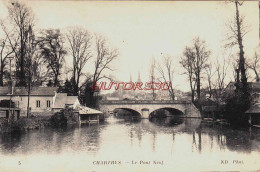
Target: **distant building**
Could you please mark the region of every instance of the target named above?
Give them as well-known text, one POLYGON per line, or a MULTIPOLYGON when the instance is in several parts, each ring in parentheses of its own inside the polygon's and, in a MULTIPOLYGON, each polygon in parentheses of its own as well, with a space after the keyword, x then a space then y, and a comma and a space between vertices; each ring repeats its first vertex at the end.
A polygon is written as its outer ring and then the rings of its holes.
MULTIPOLYGON (((79 102, 77 97, 75 96, 67 96, 67 93, 57 93, 57 87, 33 87, 30 94, 30 111, 33 113, 39 113, 44 115, 49 114, 50 114, 67 106, 67 105, 71 105, 78 104, 79 102)), ((10 96, 11 96, 11 100, 15 103, 15 106, 21 109, 21 116, 26 116, 28 101, 28 95, 27 88, 23 87, 15 87, 12 94, 11 93, 11 89, 8 87, 0 87, 0 101, 3 100, 10 100, 10 96)))
MULTIPOLYGON (((253 102, 259 102, 260 100, 260 82, 248 82, 249 91, 253 99, 253 102)), ((235 82, 230 82, 224 90, 224 94, 227 96, 231 96, 234 95, 236 87, 235 84, 235 82)))
POLYGON ((169 92, 169 90, 159 90, 157 91, 156 92, 156 100, 171 100, 171 96, 169 92))

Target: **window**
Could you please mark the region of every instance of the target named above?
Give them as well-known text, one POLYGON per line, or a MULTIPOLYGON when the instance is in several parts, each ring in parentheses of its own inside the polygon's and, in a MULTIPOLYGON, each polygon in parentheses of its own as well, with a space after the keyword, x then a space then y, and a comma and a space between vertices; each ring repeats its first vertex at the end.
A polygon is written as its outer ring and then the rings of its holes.
POLYGON ((38 99, 36 102, 36 107, 40 107, 40 101, 38 99))
POLYGON ((47 107, 50 107, 50 100, 47 100, 47 107))

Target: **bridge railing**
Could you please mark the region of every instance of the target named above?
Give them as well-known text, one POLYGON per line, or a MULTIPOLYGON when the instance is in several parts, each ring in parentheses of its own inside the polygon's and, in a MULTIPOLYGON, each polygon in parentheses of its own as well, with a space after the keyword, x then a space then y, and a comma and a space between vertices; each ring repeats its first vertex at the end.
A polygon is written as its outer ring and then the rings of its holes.
POLYGON ((186 104, 190 103, 190 101, 176 100, 172 101, 174 100, 102 100, 101 99, 100 104, 186 104))

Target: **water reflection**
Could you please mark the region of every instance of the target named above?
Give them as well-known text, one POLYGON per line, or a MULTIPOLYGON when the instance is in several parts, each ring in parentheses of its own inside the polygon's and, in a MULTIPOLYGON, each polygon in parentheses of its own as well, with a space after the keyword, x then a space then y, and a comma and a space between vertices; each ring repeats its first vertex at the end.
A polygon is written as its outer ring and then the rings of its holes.
POLYGON ((58 129, 53 129, 49 128, 45 129, 30 131, 20 134, 19 133, 15 134, 6 134, 1 136, 0 144, 1 146, 0 148, 2 153, 8 154, 8 153, 12 154, 16 153, 21 154, 25 154, 37 152, 37 153, 41 152, 46 153, 57 154, 65 152, 63 151, 73 152, 77 152, 83 150, 94 153, 94 154, 98 151, 100 143, 100 131, 102 131, 106 125, 96 125, 90 126, 84 125, 81 127, 75 126, 71 126, 66 128, 58 129))
POLYGON ((19 144, 21 140, 21 133, 15 133, 7 134, 5 133, 1 135, 0 140, 0 149, 3 150, 4 153, 10 153, 15 152, 14 150, 18 148, 21 145, 19 144))
POLYGON ((157 125, 162 126, 172 126, 182 124, 184 122, 184 118, 180 118, 172 116, 173 117, 159 118, 150 118, 149 120, 157 125))
POLYGON ((202 124, 200 119, 194 119, 170 117, 161 119, 155 118, 150 120, 144 119, 138 121, 132 120, 116 119, 112 117, 103 122, 98 125, 91 125, 73 126, 61 129, 52 129, 48 128, 40 130, 31 131, 21 134, 1 135, 0 140, 0 151, 2 155, 17 155, 38 154, 42 155, 51 154, 58 155, 69 154, 84 154, 83 158, 88 159, 92 157, 99 159, 114 159, 120 157, 129 160, 139 157, 152 157, 155 159, 161 159, 185 161, 188 157, 200 156, 208 157, 215 156, 216 151, 223 156, 242 156, 240 153, 249 158, 253 152, 260 153, 260 133, 259 129, 252 128, 242 129, 233 129, 229 127, 213 126, 206 126, 202 124))

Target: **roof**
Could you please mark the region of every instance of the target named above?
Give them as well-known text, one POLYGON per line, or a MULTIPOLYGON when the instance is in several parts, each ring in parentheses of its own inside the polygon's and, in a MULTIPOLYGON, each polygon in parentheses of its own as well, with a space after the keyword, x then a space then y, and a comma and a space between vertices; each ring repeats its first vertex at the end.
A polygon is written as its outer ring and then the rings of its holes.
POLYGON ((259 91, 260 91, 260 82, 249 82, 250 87, 254 90, 259 91))
POLYGON ((76 102, 78 101, 78 97, 76 96, 67 96, 67 93, 57 93, 56 96, 53 108, 65 108, 65 105, 72 105, 76 102))
POLYGON ((248 110, 244 113, 250 113, 248 114, 252 113, 250 114, 255 113, 256 113, 260 114, 260 103, 258 103, 253 105, 252 105, 249 110, 248 110))
POLYGON ((75 110, 79 111, 79 114, 103 114, 103 112, 90 108, 85 106, 79 105, 77 106, 76 106, 75 110))
MULTIPOLYGON (((31 91, 30 95, 33 96, 54 96, 56 91, 57 91, 57 87, 33 87, 31 90, 31 91)), ((20 96, 27 96, 28 94, 27 88, 25 87, 16 87, 15 86, 13 95, 20 96)), ((11 90, 10 87, 0 87, 0 96, 3 96, 10 95, 11 90)))

